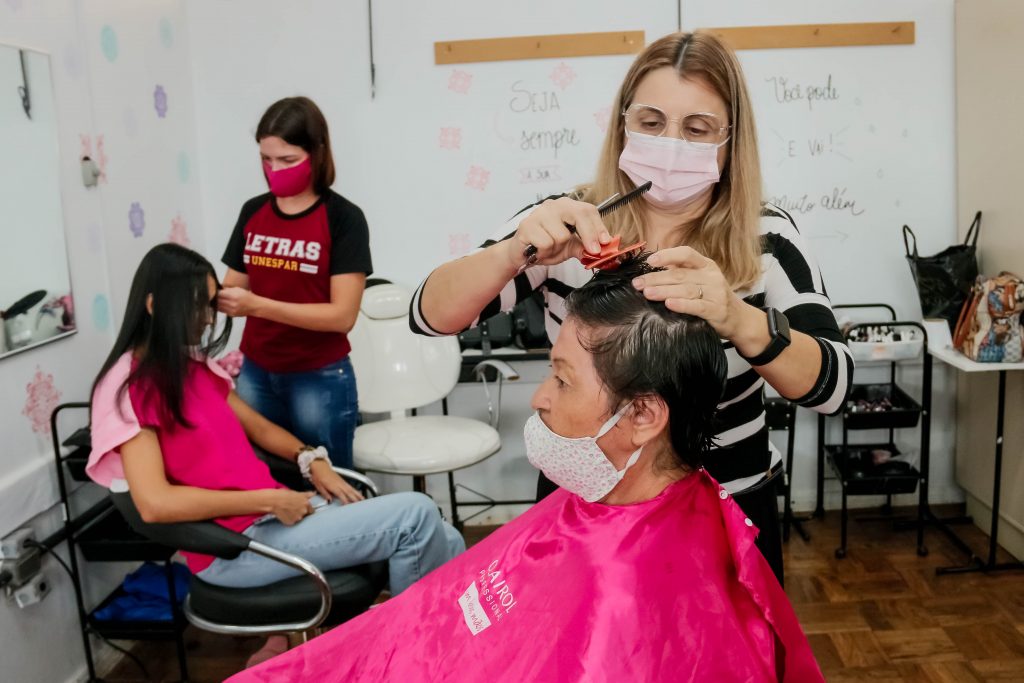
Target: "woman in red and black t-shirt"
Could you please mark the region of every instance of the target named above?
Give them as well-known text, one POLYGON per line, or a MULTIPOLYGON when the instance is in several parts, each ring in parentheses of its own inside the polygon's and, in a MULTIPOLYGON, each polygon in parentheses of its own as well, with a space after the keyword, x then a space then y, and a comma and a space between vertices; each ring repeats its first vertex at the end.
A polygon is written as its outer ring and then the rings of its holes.
POLYGON ((246 358, 236 388, 241 397, 267 418, 291 431, 308 443, 325 446, 336 466, 352 467, 352 440, 358 417, 356 383, 348 356, 350 347, 347 335, 355 323, 367 275, 372 273, 367 223, 360 208, 330 189, 335 177, 327 124, 319 108, 309 98, 297 97, 278 100, 264 114, 255 132, 270 192, 245 202, 222 260, 229 267, 217 305, 227 315, 248 317, 240 347, 246 358))

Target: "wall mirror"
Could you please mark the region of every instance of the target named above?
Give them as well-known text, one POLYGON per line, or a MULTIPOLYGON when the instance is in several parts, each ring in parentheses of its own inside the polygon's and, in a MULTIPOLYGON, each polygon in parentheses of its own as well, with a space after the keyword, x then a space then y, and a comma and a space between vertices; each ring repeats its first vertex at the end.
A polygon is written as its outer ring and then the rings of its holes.
POLYGON ((0 147, 4 152, 5 163, 0 164, 0 241, 4 258, 0 267, 0 358, 74 334, 76 327, 74 305, 71 289, 59 179, 58 134, 49 56, 40 52, 0 44, 0 147))

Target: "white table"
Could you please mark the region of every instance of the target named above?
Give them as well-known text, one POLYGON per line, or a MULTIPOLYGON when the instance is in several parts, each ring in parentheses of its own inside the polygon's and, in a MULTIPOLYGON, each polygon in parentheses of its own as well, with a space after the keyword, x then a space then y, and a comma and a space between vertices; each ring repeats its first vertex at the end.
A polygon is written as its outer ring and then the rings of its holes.
POLYGON ((940 527, 969 558, 967 564, 961 566, 938 568, 936 574, 946 574, 979 572, 991 572, 1015 569, 1024 569, 1024 562, 996 563, 999 516, 1005 409, 1005 389, 1007 372, 1024 370, 1024 362, 1012 363, 980 363, 969 359, 954 349, 947 347, 930 347, 926 350, 931 356, 962 372, 970 373, 985 372, 998 372, 998 393, 993 492, 989 550, 987 561, 980 558, 958 537, 954 534, 945 521, 937 518, 929 512, 929 521, 940 527))

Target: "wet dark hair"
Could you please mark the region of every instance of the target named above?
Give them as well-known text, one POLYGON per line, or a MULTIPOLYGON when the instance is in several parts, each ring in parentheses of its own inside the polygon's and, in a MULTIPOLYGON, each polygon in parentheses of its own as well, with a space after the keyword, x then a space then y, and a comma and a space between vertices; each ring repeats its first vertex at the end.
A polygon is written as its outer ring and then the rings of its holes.
POLYGON ((93 395, 97 385, 125 353, 135 352, 138 364, 117 392, 119 404, 129 386, 138 383, 152 387, 160 399, 165 423, 191 426, 185 418, 182 407, 185 380, 192 355, 198 343, 200 356, 214 357, 226 348, 231 329, 231 318, 226 316, 223 327, 217 335, 217 313, 212 311, 208 288, 208 277, 217 278, 209 261, 195 251, 175 244, 165 243, 152 248, 141 261, 133 279, 122 324, 113 348, 103 365, 93 385, 93 395), (152 315, 148 312, 147 301, 152 294, 152 315), (207 331, 203 331, 212 316, 213 322, 207 331))
POLYGON ((335 169, 326 119, 317 105, 309 98, 300 96, 285 98, 277 101, 268 108, 259 121, 255 135, 257 143, 267 137, 279 137, 287 143, 300 147, 309 154, 312 171, 312 185, 315 193, 321 195, 328 190, 335 180, 335 169))
POLYGON ((625 260, 617 270, 597 272, 588 283, 572 292, 566 300, 567 313, 579 327, 580 344, 592 354, 596 373, 610 395, 609 411, 613 412, 629 401, 647 396, 661 397, 668 408, 670 442, 679 466, 692 471, 700 467, 717 431, 717 406, 724 392, 727 378, 727 362, 719 336, 707 322, 700 318, 671 311, 662 302, 650 301, 631 284, 635 277, 658 270, 647 263, 648 252, 625 260))

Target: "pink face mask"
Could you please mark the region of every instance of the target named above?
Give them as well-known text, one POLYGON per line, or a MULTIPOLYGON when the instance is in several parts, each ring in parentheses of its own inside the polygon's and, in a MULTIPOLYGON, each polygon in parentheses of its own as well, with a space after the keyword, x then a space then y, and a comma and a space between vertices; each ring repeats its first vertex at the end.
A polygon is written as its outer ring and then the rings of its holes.
POLYGON ((673 137, 653 136, 627 131, 627 139, 619 161, 619 167, 637 186, 651 180, 653 186, 643 197, 655 207, 664 210, 679 210, 720 180, 720 175, 717 158, 719 145, 689 142, 673 137))
POLYGON ((277 197, 290 197, 300 194, 309 187, 312 175, 310 158, 308 157, 294 166, 277 170, 272 170, 269 162, 263 161, 264 172, 271 193, 277 197))

